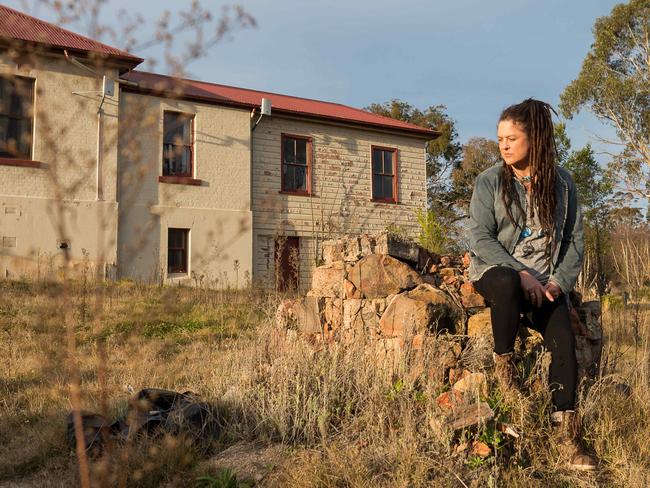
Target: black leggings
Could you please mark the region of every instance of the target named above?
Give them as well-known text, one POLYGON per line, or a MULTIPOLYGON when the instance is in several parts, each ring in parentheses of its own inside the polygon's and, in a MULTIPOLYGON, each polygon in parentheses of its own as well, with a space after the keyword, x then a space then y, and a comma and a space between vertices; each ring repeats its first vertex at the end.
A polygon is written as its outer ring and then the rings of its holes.
POLYGON ((509 353, 513 351, 521 314, 532 312, 533 328, 543 334, 545 346, 552 354, 549 376, 553 402, 557 410, 569 410, 574 408, 577 376, 577 364, 575 354, 575 338, 571 327, 568 307, 565 296, 561 294, 553 303, 545 299, 541 307, 534 307, 524 296, 518 272, 510 267, 498 266, 486 271, 482 277, 474 283, 476 289, 490 304, 492 326, 494 341, 494 349, 497 354, 509 353))

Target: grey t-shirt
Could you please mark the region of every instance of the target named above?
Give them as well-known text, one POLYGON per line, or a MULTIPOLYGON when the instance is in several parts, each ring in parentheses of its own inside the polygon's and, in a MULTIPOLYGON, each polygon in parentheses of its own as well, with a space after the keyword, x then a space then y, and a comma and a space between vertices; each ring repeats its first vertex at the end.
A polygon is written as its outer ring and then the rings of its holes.
POLYGON ((545 255, 546 241, 537 213, 531 220, 529 208, 531 208, 530 196, 528 195, 526 213, 527 211, 526 228, 530 230, 530 235, 526 236, 526 232, 522 232, 517 243, 513 253, 513 257, 527 268, 527 271, 544 285, 548 281, 550 274, 550 263, 545 255))

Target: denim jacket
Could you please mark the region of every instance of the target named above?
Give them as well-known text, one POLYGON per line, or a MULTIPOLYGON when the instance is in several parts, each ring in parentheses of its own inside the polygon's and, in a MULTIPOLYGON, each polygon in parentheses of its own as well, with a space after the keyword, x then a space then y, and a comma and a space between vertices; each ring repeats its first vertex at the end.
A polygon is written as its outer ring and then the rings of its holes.
MULTIPOLYGON (((480 279, 485 271, 496 266, 508 266, 520 272, 526 268, 512 256, 525 222, 525 216, 513 204, 512 213, 519 226, 513 225, 507 215, 505 206, 501 196, 502 174, 502 164, 497 164, 482 172, 476 179, 470 206, 470 255, 469 280, 474 281, 480 279)), ((563 168, 557 166, 556 188, 555 231, 557 245, 552 257, 549 281, 555 282, 565 294, 572 290, 582 267, 584 246, 582 218, 576 187, 569 172, 563 168)), ((520 199, 522 208, 526 209, 526 192, 522 184, 516 181, 515 186, 520 199)))

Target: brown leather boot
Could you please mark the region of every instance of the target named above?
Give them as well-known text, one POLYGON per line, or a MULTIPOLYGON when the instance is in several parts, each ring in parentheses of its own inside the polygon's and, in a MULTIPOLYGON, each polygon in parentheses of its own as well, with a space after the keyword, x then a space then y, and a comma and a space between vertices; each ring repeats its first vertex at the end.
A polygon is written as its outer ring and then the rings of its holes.
POLYGON ((553 430, 553 434, 561 459, 567 463, 568 467, 575 470, 588 471, 595 470, 597 466, 597 462, 595 458, 588 453, 582 445, 579 439, 579 427, 576 412, 572 410, 560 411, 551 413, 551 421, 553 430))
POLYGON ((514 353, 509 353, 501 354, 493 353, 493 355, 495 366, 495 375, 499 386, 504 393, 512 390, 517 387, 517 371, 514 362, 514 353))

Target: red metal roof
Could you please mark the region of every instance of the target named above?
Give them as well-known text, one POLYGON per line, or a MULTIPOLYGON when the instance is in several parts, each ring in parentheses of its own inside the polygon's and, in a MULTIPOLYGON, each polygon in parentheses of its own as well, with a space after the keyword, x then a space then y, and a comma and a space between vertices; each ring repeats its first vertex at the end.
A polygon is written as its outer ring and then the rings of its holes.
POLYGON ((133 67, 144 60, 126 52, 62 28, 0 4, 0 38, 43 44, 52 47, 77 51, 90 52, 102 54, 129 62, 133 67))
POLYGON ((272 112, 277 112, 377 127, 387 129, 405 131, 433 139, 439 135, 437 131, 376 114, 341 104, 235 87, 185 79, 180 79, 153 73, 138 71, 130 71, 123 78, 138 84, 138 88, 132 87, 125 89, 130 90, 189 99, 211 103, 240 106, 247 108, 259 107, 263 97, 271 100, 272 112))
MULTIPOLYGON (((125 75, 126 79, 138 83, 138 88, 133 87, 129 89, 203 101, 251 108, 259 107, 263 97, 271 100, 272 110, 276 112, 376 127, 407 132, 428 138, 434 138, 440 135, 437 131, 340 104, 279 94, 185 79, 179 79, 157 74, 137 71, 132 71, 125 75)), ((0 39, 11 39, 42 44, 51 47, 76 51, 98 53, 122 60, 133 67, 142 62, 141 58, 28 15, 0 4, 0 39)))

